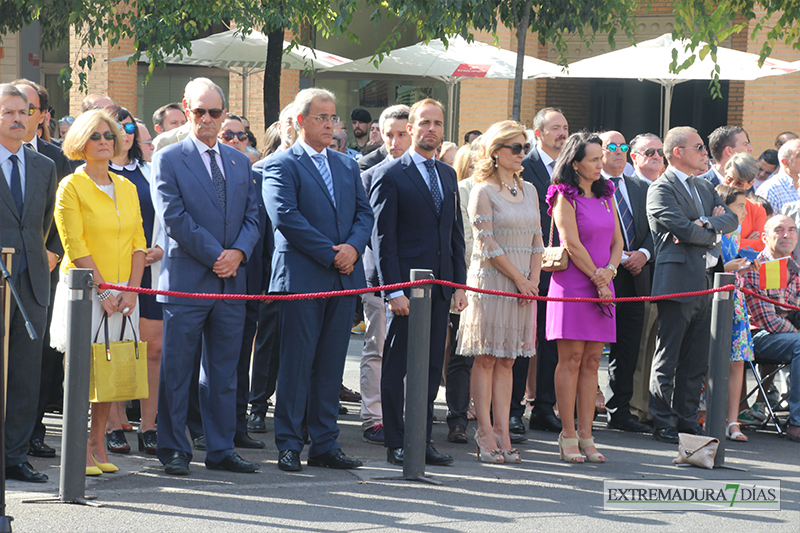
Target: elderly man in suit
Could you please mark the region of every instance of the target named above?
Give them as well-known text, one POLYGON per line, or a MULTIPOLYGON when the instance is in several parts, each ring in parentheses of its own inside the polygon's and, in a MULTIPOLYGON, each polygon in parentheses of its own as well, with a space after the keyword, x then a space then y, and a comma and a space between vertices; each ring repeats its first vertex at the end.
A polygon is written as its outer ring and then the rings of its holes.
POLYGON ((37 340, 31 340, 27 332, 25 322, 16 301, 12 299, 9 320, 9 340, 5 434, 5 450, 6 478, 29 482, 45 482, 48 478, 34 469, 26 459, 37 413, 42 353, 42 343, 50 298, 50 263, 45 245, 53 220, 57 184, 55 165, 51 160, 24 146, 23 141, 27 131, 29 116, 29 103, 24 93, 11 84, 1 84, 0 89, 0 194, 4 205, 0 212, 0 246, 16 249, 11 266, 12 281, 37 335, 37 340))
MULTIPOLYGON (((444 106, 433 99, 425 99, 414 104, 410 109, 408 128, 413 146, 401 157, 379 167, 373 177, 370 199, 376 218, 372 242, 380 284, 391 284, 410 281, 410 269, 431 269, 435 278, 463 284, 466 280, 463 227, 459 205, 455 170, 434 159, 435 151, 441 142, 444 129, 444 106)), ((387 449, 387 460, 393 464, 403 464, 404 402, 404 380, 407 360, 409 299, 403 290, 387 294, 387 333, 384 347, 381 383, 384 429, 384 445, 387 449)), ((451 296, 457 311, 463 310, 467 304, 465 292, 437 285, 431 291, 432 306, 431 315, 426 464, 445 465, 453 463, 452 457, 438 453, 431 443, 433 407, 442 373, 447 322, 451 296)))
MULTIPOLYGON (((154 157, 152 186, 154 204, 167 236, 159 289, 169 291, 232 294, 246 294, 245 264, 259 238, 258 197, 251 175, 249 159, 239 151, 216 142, 225 113, 225 98, 221 89, 207 78, 196 78, 186 85, 183 105, 192 130, 186 138, 159 151, 154 157)), ((259 465, 242 459, 234 452, 234 437, 236 429, 236 371, 245 318, 244 300, 199 300, 159 295, 163 304, 164 330, 159 392, 159 440, 157 454, 169 475, 187 475, 192 453, 185 431, 191 377, 196 355, 202 349, 199 395, 205 438, 207 467, 238 472, 255 472, 259 465)))
MULTIPOLYGON (((652 295, 657 296, 711 288, 713 271, 721 269, 719 235, 733 231, 738 225, 738 218, 722 201, 708 180, 695 178, 694 174, 702 168, 708 153, 698 133, 691 126, 670 129, 664 140, 664 149, 669 165, 664 174, 649 187, 647 197, 647 216, 653 236, 656 259, 652 295)), ((703 434, 698 420, 700 394, 707 366, 710 331, 710 295, 657 301, 659 330, 652 368, 649 411, 653 418, 655 440, 670 443, 678 443, 678 432, 703 434)))
MULTIPOLYGON (((627 158, 627 145, 622 134, 616 131, 607 131, 600 135, 603 145, 603 176, 613 182, 616 188, 615 203, 625 243, 621 266, 613 282, 616 297, 648 296, 650 292, 650 262, 653 256, 653 240, 648 226, 646 206, 648 184, 643 180, 623 174, 627 158)), ((612 345, 608 367, 610 392, 606 402, 609 427, 634 432, 650 432, 650 427, 633 418, 630 411, 630 401, 632 396, 633 378, 637 363, 644 316, 644 302, 623 302, 617 304, 616 315, 617 342, 612 345)))
MULTIPOLYGON (((556 160, 569 133, 567 120, 559 109, 548 107, 540 110, 534 118, 534 133, 538 142, 530 151, 523 161, 522 178, 534 184, 538 194, 541 224, 544 242, 549 242, 551 228, 554 232, 552 244, 557 245, 559 241, 558 234, 547 211, 548 205, 545 199, 556 160)), ((558 353, 556 341, 547 341, 545 335, 546 313, 546 302, 540 300, 537 311, 537 330, 538 348, 536 358, 536 393, 530 417, 530 428, 559 433, 562 428, 561 421, 554 415, 555 396, 554 375, 558 360, 558 353)), ((524 397, 529 363, 527 358, 518 358, 514 365, 511 419, 509 427, 512 437, 525 432, 521 420, 524 409, 519 407, 524 397)), ((550 281, 550 273, 542 272, 540 277, 539 294, 547 294, 550 281)))
MULTIPOLYGON (((373 216, 361 182, 357 164, 345 155, 329 149, 337 116, 335 96, 325 89, 311 88, 299 92, 294 101, 295 120, 299 127, 299 138, 292 147, 268 159, 264 168, 263 196, 268 215, 275 228, 275 250, 273 255, 270 291, 277 293, 305 293, 364 288, 366 284, 361 256, 366 248, 373 222, 373 216)), ((303 448, 302 421, 306 411, 308 433, 311 439, 307 464, 313 466, 346 469, 361 466, 362 462, 344 455, 337 440, 339 432, 337 421, 339 393, 356 301, 355 295, 323 299, 283 301, 279 304, 281 341, 275 416, 275 440, 279 453, 278 467, 285 471, 301 470, 299 455, 303 448)))

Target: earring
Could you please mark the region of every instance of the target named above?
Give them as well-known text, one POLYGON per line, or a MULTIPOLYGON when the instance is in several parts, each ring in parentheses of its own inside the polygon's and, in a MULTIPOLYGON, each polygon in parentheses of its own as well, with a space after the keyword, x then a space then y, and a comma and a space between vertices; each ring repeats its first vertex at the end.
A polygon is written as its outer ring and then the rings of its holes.
POLYGON ((497 156, 493 156, 494 163, 494 167, 497 168, 498 168, 497 156))

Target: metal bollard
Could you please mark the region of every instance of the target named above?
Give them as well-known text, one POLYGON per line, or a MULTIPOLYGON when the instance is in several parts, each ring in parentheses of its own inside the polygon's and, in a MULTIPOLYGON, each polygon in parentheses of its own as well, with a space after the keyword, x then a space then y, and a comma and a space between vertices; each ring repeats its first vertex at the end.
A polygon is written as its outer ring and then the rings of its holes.
POLYGON ((63 502, 78 503, 88 503, 85 494, 85 472, 87 445, 87 425, 88 417, 91 338, 92 292, 93 271, 89 269, 70 269, 67 284, 70 289, 67 316, 67 347, 65 361, 64 413, 62 439, 62 454, 59 493, 59 500, 63 502))
MULTIPOLYGON (((714 293, 711 310, 711 333, 709 349, 709 365, 706 392, 706 434, 718 439, 720 442, 714 463, 714 467, 723 467, 725 460, 725 439, 732 332, 732 326, 734 307, 734 290, 714 293)), ((714 288, 735 283, 735 275, 731 273, 715 273, 714 288)))
MULTIPOLYGON (((432 283, 411 288, 409 311, 406 400, 404 445, 403 479, 432 482, 425 474, 425 462, 427 417, 428 385, 430 356, 431 300, 432 283)), ((413 269, 410 274, 411 281, 434 278, 431 270, 413 269)))

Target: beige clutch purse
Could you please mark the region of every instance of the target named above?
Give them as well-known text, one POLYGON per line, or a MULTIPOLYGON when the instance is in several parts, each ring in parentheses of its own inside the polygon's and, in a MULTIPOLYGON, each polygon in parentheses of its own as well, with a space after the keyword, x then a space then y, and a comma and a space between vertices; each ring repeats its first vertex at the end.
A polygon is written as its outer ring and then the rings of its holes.
POLYGON ((679 433, 679 445, 678 456, 673 461, 674 464, 688 464, 707 469, 713 469, 714 465, 714 461, 719 445, 719 440, 715 438, 706 436, 683 433, 679 433))

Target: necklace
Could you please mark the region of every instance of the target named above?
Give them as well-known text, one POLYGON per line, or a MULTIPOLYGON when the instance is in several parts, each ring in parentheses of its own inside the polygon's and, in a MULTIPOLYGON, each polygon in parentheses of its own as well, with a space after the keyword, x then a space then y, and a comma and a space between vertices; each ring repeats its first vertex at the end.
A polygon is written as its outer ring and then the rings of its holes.
POLYGON ((516 197, 518 193, 517 183, 515 178, 513 179, 514 185, 513 189, 512 187, 511 187, 506 183, 504 181, 500 180, 503 185, 507 188, 513 197, 516 197))

